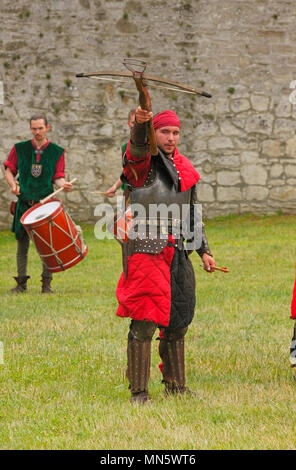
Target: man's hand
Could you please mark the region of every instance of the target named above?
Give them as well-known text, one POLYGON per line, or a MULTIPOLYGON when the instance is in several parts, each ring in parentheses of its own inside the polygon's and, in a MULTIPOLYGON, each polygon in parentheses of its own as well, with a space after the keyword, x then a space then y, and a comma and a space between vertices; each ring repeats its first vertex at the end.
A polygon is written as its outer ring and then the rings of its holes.
POLYGON ((18 183, 16 182, 11 186, 11 190, 14 195, 18 196, 20 193, 20 187, 18 183))
POLYGON ((15 180, 14 175, 9 167, 8 166, 5 170, 5 176, 6 180, 10 187, 13 194, 18 196, 20 193, 20 187, 18 181, 15 180))
POLYGON ((122 184, 122 182, 120 178, 106 191, 106 196, 109 197, 114 197, 117 190, 122 184))
POLYGON ((71 191, 72 189, 72 183, 70 182, 66 182, 64 178, 60 177, 62 178, 57 178, 54 182, 54 183, 58 188, 62 188, 67 192, 71 191))
POLYGON ((142 124, 149 121, 153 118, 153 114, 152 111, 148 111, 144 110, 140 107, 139 106, 136 110, 135 119, 137 123, 142 124))
POLYGON ((211 269, 214 266, 216 266, 216 262, 215 262, 214 258, 206 253, 204 253, 202 257, 202 260, 204 265, 204 269, 210 273, 215 271, 211 269))
POLYGON ((72 189, 72 183, 68 182, 65 182, 63 186, 63 189, 67 192, 71 191, 72 189))
POLYGON ((116 185, 115 184, 109 188, 106 192, 106 196, 109 197, 114 197, 116 193, 117 189, 116 185))

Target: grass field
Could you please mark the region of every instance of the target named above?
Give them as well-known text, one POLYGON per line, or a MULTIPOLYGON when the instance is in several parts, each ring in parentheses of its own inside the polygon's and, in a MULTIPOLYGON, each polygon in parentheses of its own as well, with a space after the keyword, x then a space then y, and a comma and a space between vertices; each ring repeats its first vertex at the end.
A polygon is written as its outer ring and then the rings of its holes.
POLYGON ((0 367, 0 449, 85 449, 132 450, 253 449, 296 449, 295 390, 296 386, 289 363, 289 350, 293 326, 290 316, 290 305, 294 281, 296 217, 282 215, 261 217, 247 216, 220 218, 206 222, 207 235, 217 263, 230 269, 230 274, 217 273, 209 275, 200 268, 200 259, 196 253, 191 256, 197 279, 197 303, 195 317, 186 337, 187 385, 198 393, 196 397, 164 397, 158 365, 157 341, 153 340, 150 392, 154 402, 147 406, 131 405, 125 376, 126 360, 126 340, 129 320, 115 317, 117 305, 115 290, 121 271, 121 252, 116 241, 99 241, 95 239, 92 226, 83 226, 89 252, 85 260, 67 271, 55 275, 53 283, 55 295, 40 295, 40 261, 33 245, 30 250, 28 293, 15 296, 6 293, 14 285, 16 244, 11 232, 0 232, 1 264, 0 340, 4 348, 4 360, 0 367))

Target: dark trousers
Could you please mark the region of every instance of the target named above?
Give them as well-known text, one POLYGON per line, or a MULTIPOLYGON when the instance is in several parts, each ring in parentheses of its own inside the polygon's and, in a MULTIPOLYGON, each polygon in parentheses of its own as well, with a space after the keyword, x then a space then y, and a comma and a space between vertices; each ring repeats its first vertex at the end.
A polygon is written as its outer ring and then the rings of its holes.
MULTIPOLYGON (((23 235, 17 242, 17 252, 16 256, 17 266, 17 272, 19 277, 23 277, 27 276, 28 256, 29 249, 30 239, 26 231, 23 235)), ((42 277, 52 279, 52 273, 48 269, 42 259, 43 270, 42 271, 42 277)))
MULTIPOLYGON (((151 341, 154 334, 157 328, 157 324, 153 322, 149 322, 136 320, 132 320, 130 325, 129 336, 130 339, 136 339, 139 341, 151 341)), ((186 327, 184 328, 178 328, 174 329, 170 328, 161 328, 165 338, 170 341, 171 340, 179 339, 180 337, 184 337, 186 333, 188 328, 186 327)))

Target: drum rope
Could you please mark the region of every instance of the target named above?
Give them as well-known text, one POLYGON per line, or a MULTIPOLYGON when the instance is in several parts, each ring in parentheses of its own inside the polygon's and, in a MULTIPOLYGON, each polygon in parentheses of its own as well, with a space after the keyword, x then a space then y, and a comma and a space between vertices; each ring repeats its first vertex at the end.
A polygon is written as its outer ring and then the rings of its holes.
MULTIPOLYGON (((70 217, 66 211, 65 210, 65 214, 68 227, 70 234, 71 232, 72 240, 73 242, 76 250, 80 255, 83 259, 84 256, 79 246, 76 242, 76 241, 79 237, 78 232, 74 241, 71 229, 69 222, 70 217)), ((82 243, 81 241, 81 245, 82 247, 82 243)))
MULTIPOLYGON (((45 258, 50 256, 54 256, 59 266, 64 270, 63 264, 58 255, 59 252, 64 250, 65 248, 63 250, 59 250, 58 253, 54 248, 52 244, 52 236, 51 227, 49 224, 49 231, 50 239, 50 243, 49 243, 37 232, 31 227, 32 233, 40 239, 45 245, 51 249, 52 253, 51 253, 47 255, 41 254, 36 245, 36 248, 41 258, 45 258)), ((71 246, 71 243, 70 245, 67 246, 71 246)))

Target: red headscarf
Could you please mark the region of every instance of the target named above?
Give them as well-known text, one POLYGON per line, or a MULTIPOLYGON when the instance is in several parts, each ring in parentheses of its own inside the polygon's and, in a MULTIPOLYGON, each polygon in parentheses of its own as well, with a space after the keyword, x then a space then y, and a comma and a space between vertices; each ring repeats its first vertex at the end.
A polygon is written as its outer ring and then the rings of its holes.
POLYGON ((170 110, 167 110, 157 114, 153 117, 153 125, 154 129, 158 129, 164 127, 171 126, 180 128, 180 122, 178 117, 175 112, 174 112, 170 110))

